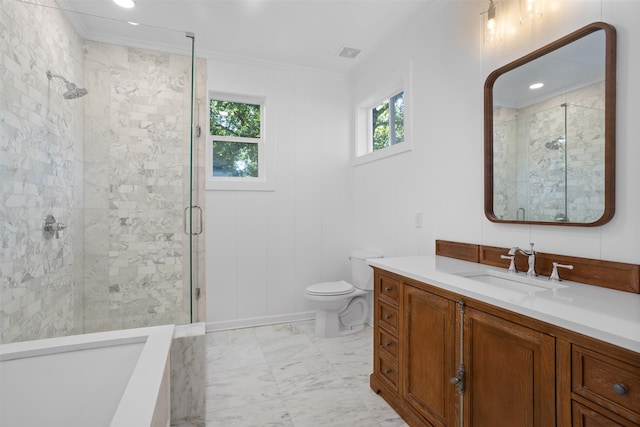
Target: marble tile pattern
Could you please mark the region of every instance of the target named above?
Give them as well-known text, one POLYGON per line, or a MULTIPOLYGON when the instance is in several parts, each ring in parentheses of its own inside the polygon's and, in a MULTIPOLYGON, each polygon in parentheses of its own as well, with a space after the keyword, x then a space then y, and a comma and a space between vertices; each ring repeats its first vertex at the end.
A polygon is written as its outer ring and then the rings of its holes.
POLYGON ((272 426, 306 427, 319 426, 343 427, 404 426, 408 425, 369 387, 369 376, 372 371, 372 330, 369 326, 355 334, 334 338, 315 337, 313 321, 291 323, 207 333, 206 393, 206 427, 224 426, 243 427, 272 426))
POLYGON ((171 425, 203 425, 205 417, 205 375, 206 345, 205 326, 203 323, 176 326, 171 349, 171 425))
POLYGON ((82 330, 81 298, 82 294, 82 171, 83 151, 82 100, 64 100, 65 85, 58 79, 48 80, 46 72, 50 70, 82 85, 82 41, 58 10, 38 5, 55 6, 55 0, 42 0, 29 3, 8 0, 0 0, 0 127, 0 337, 1 343, 38 339, 75 333, 82 330), (69 226, 56 238, 47 241, 42 234, 43 220, 46 214, 53 214, 57 220, 69 226))
POLYGON ((552 221, 557 214, 565 211, 565 185, 567 189, 567 215, 572 222, 593 222, 602 215, 604 202, 604 93, 604 83, 600 82, 535 105, 516 110, 499 107, 495 109, 494 154, 495 164, 501 167, 494 167, 494 213, 501 219, 515 219, 519 208, 525 208, 527 219, 552 221), (567 103, 567 142, 558 150, 548 150, 544 144, 565 134, 565 112, 562 103, 567 103), (565 170, 564 161, 565 149, 567 156, 567 178, 565 183, 565 170), (515 140, 518 144, 509 144, 515 140))

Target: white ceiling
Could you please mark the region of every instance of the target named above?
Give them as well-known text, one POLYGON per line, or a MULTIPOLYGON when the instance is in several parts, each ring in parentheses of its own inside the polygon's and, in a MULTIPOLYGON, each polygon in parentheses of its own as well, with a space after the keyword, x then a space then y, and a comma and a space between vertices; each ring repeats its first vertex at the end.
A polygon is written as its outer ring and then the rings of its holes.
POLYGON ((510 108, 522 108, 591 84, 603 81, 605 77, 605 69, 606 61, 605 54, 606 39, 604 31, 597 31, 523 65, 500 76, 496 81, 494 87, 494 104, 510 108), (545 87, 534 91, 529 89, 530 84, 541 82, 545 87))
POLYGON ((420 10, 443 0, 137 0, 134 9, 123 9, 114 4, 112 0, 56 0, 61 8, 75 13, 66 13, 73 25, 84 39, 171 51, 186 52, 190 49, 190 40, 185 37, 185 32, 194 32, 196 40, 196 52, 199 56, 216 55, 254 59, 347 73, 377 45, 391 37, 420 10), (336 56, 343 46, 361 48, 362 52, 355 60, 336 56), (133 26, 124 22, 132 21, 145 25, 133 26))

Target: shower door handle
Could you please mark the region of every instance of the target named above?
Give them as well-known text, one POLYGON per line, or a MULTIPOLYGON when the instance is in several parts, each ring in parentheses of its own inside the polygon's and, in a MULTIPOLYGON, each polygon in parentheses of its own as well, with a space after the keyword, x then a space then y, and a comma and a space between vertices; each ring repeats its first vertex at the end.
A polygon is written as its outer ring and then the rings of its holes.
MULTIPOLYGON (((187 235, 191 234, 192 235, 200 235, 203 231, 203 224, 202 209, 199 205, 189 206, 184 208, 183 220, 183 224, 184 232, 187 235), (197 218, 197 222, 194 223, 198 225, 197 229, 189 230, 189 223, 187 219, 188 215, 190 211, 198 213, 197 218)), ((192 215, 192 224, 194 224, 193 219, 192 215)))

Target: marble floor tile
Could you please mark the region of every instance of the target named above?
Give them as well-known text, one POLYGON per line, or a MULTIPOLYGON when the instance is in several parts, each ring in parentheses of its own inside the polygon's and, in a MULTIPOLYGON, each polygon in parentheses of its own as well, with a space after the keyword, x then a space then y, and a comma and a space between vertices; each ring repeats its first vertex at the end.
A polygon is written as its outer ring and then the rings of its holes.
POLYGON ((299 394, 286 400, 286 404, 295 426, 339 426, 350 427, 355 426, 370 427, 379 424, 371 415, 358 396, 349 389, 345 388, 333 388, 326 390, 318 390, 299 394))
POLYGON ((271 364, 273 374, 278 384, 282 396, 286 398, 298 395, 299 394, 319 390, 326 390, 345 387, 345 383, 332 365, 322 355, 317 355, 306 358, 291 360, 285 360, 271 364))
POLYGON ((225 370, 230 370, 248 367, 266 363, 265 357, 261 347, 254 337, 254 342, 242 342, 237 344, 207 345, 206 361, 208 366, 223 366, 225 370))
POLYGON ((257 341, 255 328, 240 328, 242 329, 225 330, 207 334, 207 343, 209 346, 228 345, 236 345, 246 343, 254 343, 257 341))
POLYGON ((308 336, 304 334, 295 334, 267 340, 261 343, 261 347, 267 362, 275 362, 285 360, 299 359, 311 356, 318 355, 319 351, 308 336))
POLYGON ((406 423, 369 386, 369 376, 373 368, 373 336, 371 327, 350 335, 334 338, 319 338, 314 335, 314 321, 309 321, 207 333, 207 427, 253 427, 268 426, 299 427, 407 427, 406 423))
POLYGON ((254 427, 258 426, 273 427, 293 427, 294 425, 287 410, 283 400, 276 399, 254 404, 223 410, 212 410, 207 414, 206 427, 254 427))
POLYGON ((279 398, 279 389, 274 377, 268 365, 260 364, 253 367, 228 370, 219 365, 207 369, 206 402, 207 410, 225 409, 252 404, 279 398))

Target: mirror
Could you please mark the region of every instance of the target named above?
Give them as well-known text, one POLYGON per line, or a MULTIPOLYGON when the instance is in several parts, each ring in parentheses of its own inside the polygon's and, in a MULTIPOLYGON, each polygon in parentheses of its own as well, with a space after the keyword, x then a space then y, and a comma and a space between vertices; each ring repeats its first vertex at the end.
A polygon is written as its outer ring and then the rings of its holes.
POLYGON ((615 165, 615 136, 616 34, 613 26, 598 22, 586 26, 560 39, 494 71, 487 77, 484 88, 484 122, 485 214, 491 222, 583 226, 595 226, 604 224, 612 218, 614 213, 615 165), (529 87, 537 82, 544 85, 536 89, 529 87))

